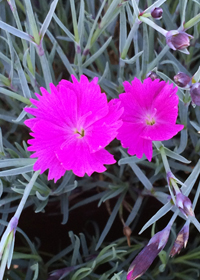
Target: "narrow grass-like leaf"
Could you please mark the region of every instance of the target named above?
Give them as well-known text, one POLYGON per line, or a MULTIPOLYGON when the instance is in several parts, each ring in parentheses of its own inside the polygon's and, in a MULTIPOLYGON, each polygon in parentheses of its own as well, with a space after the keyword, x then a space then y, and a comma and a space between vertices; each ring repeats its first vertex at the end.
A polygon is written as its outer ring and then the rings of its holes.
POLYGON ((2 87, 0 87, 0 93, 1 93, 7 96, 11 96, 10 97, 20 101, 28 105, 31 105, 31 102, 29 101, 30 100, 12 91, 6 89, 2 87))
POLYGON ((85 7, 84 0, 81 0, 80 3, 79 17, 78 24, 78 32, 80 40, 80 44, 81 43, 84 29, 84 19, 85 7))
POLYGON ((39 32, 41 39, 43 38, 46 32, 51 21, 55 10, 58 2, 58 0, 54 0, 51 4, 49 11, 41 27, 39 32))
POLYGON ((179 149, 177 149, 174 151, 178 154, 182 153, 185 149, 187 145, 188 141, 188 133, 187 129, 183 129, 181 132, 180 140, 180 144, 178 148, 179 149))
POLYGON ((47 199, 43 201, 36 207, 35 212, 35 213, 39 213, 39 212, 43 211, 43 210, 46 206, 48 203, 48 199, 47 199))
POLYGON ((134 0, 131 1, 133 7, 135 16, 138 17, 140 13, 140 11, 136 1, 134 0))
POLYGON ((74 177, 73 173, 71 171, 67 171, 64 176, 63 179, 62 183, 60 184, 58 188, 54 191, 53 190, 53 194, 57 194, 61 192, 68 184, 72 177, 72 176, 74 177))
POLYGON ((73 42, 75 42, 75 37, 64 25, 57 16, 58 15, 54 14, 53 17, 56 22, 59 26, 66 34, 71 40, 73 42))
POLYGON ((175 30, 179 29, 177 27, 176 21, 173 22, 172 18, 173 20, 172 16, 167 7, 167 4, 163 4, 163 12, 162 17, 166 27, 166 30, 175 30))
POLYGON ((198 124, 194 121, 190 121, 190 123, 197 131, 198 133, 200 130, 200 125, 198 124))
MULTIPOLYGON (((132 162, 128 162, 128 163, 138 178, 142 183, 145 187, 147 189, 150 191, 154 190, 153 189, 153 187, 150 181, 149 180, 142 171, 136 164, 132 162)), ((122 160, 121 162, 118 163, 121 164, 122 164, 122 160)), ((124 163, 125 165, 125 161, 123 161, 123 165, 124 163)))
MULTIPOLYGON (((114 18, 116 14, 114 15, 114 12, 116 8, 121 9, 119 5, 121 1, 122 0, 117 0, 110 2, 111 3, 108 8, 101 21, 100 25, 103 30, 103 26, 105 26, 111 22, 113 18, 113 14, 114 16, 114 18)), ((120 11, 119 9, 118 14, 120 11)))
POLYGON ((50 90, 50 83, 52 83, 52 78, 50 69, 49 62, 47 59, 46 55, 45 54, 41 56, 39 56, 41 65, 42 67, 43 74, 46 86, 46 88, 49 92, 50 90))
POLYGON ((7 35, 9 48, 10 52, 11 62, 11 66, 10 70, 9 77, 12 83, 13 78, 14 64, 14 50, 13 45, 10 34, 7 32, 6 33, 7 35))
POLYGON ((85 68, 91 64, 103 53, 110 43, 112 39, 112 37, 109 37, 107 41, 105 42, 101 48, 99 48, 99 50, 92 55, 92 56, 81 66, 85 68))
MULTIPOLYGON (((73 68, 72 68, 70 63, 68 59, 59 45, 57 45, 57 52, 66 68, 70 74, 73 74, 76 78, 77 76, 73 68)), ((54 44, 56 40, 55 39, 51 33, 47 30, 47 34, 52 43, 53 44, 54 44)))
POLYGON ((108 191, 104 196, 103 195, 98 204, 98 207, 100 207, 101 203, 106 201, 107 200, 111 199, 117 196, 123 192, 123 187, 120 188, 116 190, 112 190, 108 191))
POLYGON ((90 31, 87 43, 85 48, 84 51, 86 51, 91 48, 91 40, 94 32, 98 23, 99 18, 103 9, 105 4, 106 4, 107 0, 103 0, 103 1, 99 10, 96 16, 91 29, 90 30, 90 31))
POLYGON ((162 58, 169 50, 169 46, 167 44, 162 50, 156 57, 148 66, 147 69, 147 73, 151 71, 153 68, 157 66, 162 58))
POLYGON ((195 166, 192 172, 189 177, 188 177, 184 183, 184 184, 181 188, 182 191, 184 195, 188 196, 192 189, 200 173, 200 159, 195 166))
POLYGON ((100 193, 94 195, 79 202, 78 202, 70 208, 70 211, 75 209, 84 205, 86 205, 94 201, 99 200, 102 196, 103 195, 107 193, 107 191, 104 191, 100 193))
POLYGON ((78 25, 77 21, 76 12, 74 0, 70 0, 71 11, 73 26, 75 38, 75 40, 78 44, 79 40, 78 25))
POLYGON ((85 267, 86 268, 81 268, 75 272, 71 279, 72 280, 77 280, 86 279, 85 277, 89 275, 91 272, 92 271, 91 268, 85 267))
POLYGON ((96 250, 100 247, 102 243, 110 229, 119 210, 121 204, 125 196, 125 193, 121 194, 121 195, 116 203, 114 208, 111 214, 103 231, 99 239, 95 249, 96 250))
POLYGON ((63 217, 62 224, 66 224, 68 220, 69 214, 69 205, 68 194, 63 194, 61 197, 61 211, 63 215, 63 217))
POLYGON ((12 25, 9 25, 4 22, 3 23, 0 19, 0 28, 14 35, 15 36, 20 37, 18 38, 24 39, 32 43, 33 43, 32 39, 30 35, 16 28, 11 26, 12 25))
POLYGON ((127 37, 127 27, 126 20, 125 9, 123 6, 120 11, 120 29, 119 44, 119 49, 120 53, 121 53, 124 47, 127 37))
POLYGON ((34 272, 34 275, 32 280, 37 280, 39 275, 39 264, 37 263, 33 265, 32 264, 31 268, 34 272))
POLYGON ((129 226, 135 218, 138 213, 143 201, 143 197, 141 196, 139 196, 136 201, 133 208, 132 209, 132 210, 127 219, 125 223, 126 226, 129 226))
POLYGON ((199 82, 200 78, 200 65, 197 71, 194 75, 193 78, 195 82, 199 82))
POLYGON ((4 171, 0 171, 0 177, 11 176, 18 175, 24 173, 32 172, 33 170, 33 165, 35 164, 32 164, 22 167, 8 170, 4 171))
POLYGON ((3 184, 1 178, 0 181, 0 198, 2 196, 4 189, 3 188, 3 184))
POLYGON ((143 24, 143 47, 142 64, 142 71, 143 75, 146 75, 147 73, 147 67, 149 60, 149 43, 148 32, 147 25, 145 24, 143 24))
POLYGON ((164 149, 167 156, 174 159, 187 164, 191 163, 191 161, 189 161, 182 156, 178 154, 177 153, 170 150, 165 147, 164 149))
MULTIPOLYGON (((51 258, 45 265, 47 266, 45 267, 48 267, 58 260, 62 258, 66 255, 72 251, 73 251, 73 245, 69 245, 69 246, 60 252, 56 255, 51 258)), ((0 221, 1 223, 1 219, 0 221)))
POLYGON ((181 22, 180 26, 183 27, 183 25, 185 22, 185 17, 186 13, 187 1, 189 0, 182 0, 180 3, 180 10, 181 22))
POLYGON ((143 12, 148 13, 149 13, 155 8, 159 7, 168 0, 158 0, 156 1, 151 5, 143 12))
POLYGON ((85 235, 82 233, 78 234, 80 235, 81 245, 83 252, 83 256, 88 256, 89 254, 89 253, 86 240, 85 235))
POLYGON ((130 46, 131 42, 132 41, 134 36, 136 32, 139 27, 139 25, 140 23, 138 19, 136 19, 129 33, 123 49, 121 54, 121 58, 124 59, 125 59, 130 46))
POLYGON ((0 155, 5 155, 3 144, 3 142, 2 131, 0 127, 0 155))
POLYGON ((17 69, 20 81, 23 94, 25 98, 30 99, 31 97, 30 89, 29 89, 25 75, 25 74, 21 66, 20 60, 19 59, 16 53, 17 59, 17 61, 15 65, 16 65, 16 69, 17 69))
POLYGON ((129 64, 134 64, 138 58, 142 55, 144 51, 142 51, 136 54, 136 55, 129 59, 123 59, 121 58, 119 59, 126 63, 129 64))
POLYGON ((163 60, 160 64, 160 65, 171 64, 175 67, 174 68, 175 73, 176 73, 180 70, 179 69, 177 65, 174 61, 168 60, 163 60))
POLYGON ((0 168, 2 168, 14 166, 24 166, 28 165, 33 164, 35 163, 35 159, 23 158, 19 158, 15 159, 6 159, 0 160, 0 168))
POLYGON ((160 219, 162 217, 172 209, 173 205, 172 206, 171 202, 167 202, 164 206, 159 209, 156 214, 152 216, 148 222, 143 226, 139 233, 140 234, 144 231, 150 226, 160 219))
POLYGON ((20 123, 26 115, 27 113, 23 110, 20 114, 17 119, 14 120, 13 118, 13 122, 18 123, 20 123))
POLYGON ((76 264, 79 259, 80 260, 81 260, 81 256, 79 251, 80 249, 80 238, 79 240, 78 236, 74 235, 72 231, 70 231, 69 234, 69 236, 73 245, 74 248, 72 257, 71 262, 71 266, 77 265, 76 264))
POLYGON ((200 193, 200 182, 199 182, 195 195, 194 199, 193 200, 193 210, 194 210, 198 201, 200 193))
POLYGON ((105 70, 104 70, 103 74, 99 80, 98 82, 100 85, 102 81, 103 82, 105 77, 108 75, 109 71, 109 64, 110 63, 106 62, 105 70))
POLYGON ((16 195, 13 197, 5 197, 2 199, 0 199, 0 207, 4 206, 5 205, 11 203, 9 202, 13 202, 21 198, 21 195, 16 195))
POLYGON ((45 196, 43 196, 39 193, 41 192, 36 191, 36 195, 38 199, 42 201, 46 201, 48 199, 49 195, 45 196))
POLYGON ((37 25, 35 20, 34 13, 32 7, 31 1, 29 0, 25 0, 24 3, 26 8, 25 12, 26 11, 30 27, 31 28, 35 43, 39 45, 40 41, 40 37, 38 31, 37 25))

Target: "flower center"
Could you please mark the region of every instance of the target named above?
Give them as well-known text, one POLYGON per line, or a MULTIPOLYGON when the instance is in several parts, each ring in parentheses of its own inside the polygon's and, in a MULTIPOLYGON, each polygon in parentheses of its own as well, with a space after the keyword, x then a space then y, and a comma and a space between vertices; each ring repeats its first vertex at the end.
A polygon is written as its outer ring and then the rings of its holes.
POLYGON ((145 121, 147 125, 153 126, 155 123, 155 119, 152 117, 148 116, 146 120, 145 121))
POLYGON ((76 128, 75 133, 81 135, 77 138, 83 138, 85 134, 84 128, 83 130, 82 128, 80 133, 76 128))

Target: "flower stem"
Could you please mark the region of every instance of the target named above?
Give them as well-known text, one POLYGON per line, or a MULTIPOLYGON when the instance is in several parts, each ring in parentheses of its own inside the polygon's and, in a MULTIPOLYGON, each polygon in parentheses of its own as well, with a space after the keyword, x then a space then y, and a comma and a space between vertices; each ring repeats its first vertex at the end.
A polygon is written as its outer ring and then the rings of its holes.
POLYGON ((162 159, 163 163, 166 173, 167 175, 170 171, 171 172, 167 158, 165 151, 163 146, 162 145, 159 149, 162 159))
POLYGON ((149 18, 142 16, 137 17, 139 18, 139 20, 145 23, 153 28, 159 32, 164 36, 166 36, 166 35, 168 31, 167 31, 156 24, 151 20, 149 18))
POLYGON ((173 224, 175 220, 179 213, 179 209, 177 209, 172 216, 168 224, 169 227, 170 225, 170 228, 173 224))
POLYGON ((33 175, 30 181, 27 185, 24 191, 24 193, 19 205, 18 206, 17 210, 16 211, 14 216, 18 218, 18 220, 20 216, 26 202, 29 195, 36 180, 39 175, 40 171, 41 170, 37 171, 33 174, 33 175))

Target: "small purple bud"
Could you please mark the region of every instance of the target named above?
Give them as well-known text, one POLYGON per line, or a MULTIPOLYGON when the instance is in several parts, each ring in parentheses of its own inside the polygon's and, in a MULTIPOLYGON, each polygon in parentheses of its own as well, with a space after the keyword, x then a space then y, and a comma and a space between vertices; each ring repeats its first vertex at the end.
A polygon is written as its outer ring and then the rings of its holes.
POLYGON ((81 53, 81 49, 80 45, 77 45, 76 51, 78 55, 79 54, 81 53))
POLYGON ((146 76, 146 78, 150 77, 153 82, 155 79, 159 79, 158 75, 154 72, 152 71, 150 71, 146 76))
POLYGON ((158 7, 160 8, 155 8, 151 11, 151 15, 154 19, 158 20, 162 18, 162 14, 163 12, 162 8, 158 7))
POLYGON ((178 253, 178 255, 183 247, 185 248, 187 244, 189 236, 189 222, 188 220, 178 234, 173 246, 170 252, 170 256, 172 257, 176 254, 178 253))
POLYGON ((89 54, 89 49, 87 49, 83 51, 83 55, 86 56, 89 54))
POLYGON ((157 233, 151 238, 149 242, 144 248, 136 257, 131 264, 128 271, 127 276, 127 280, 134 280, 143 275, 152 263, 158 254, 162 251, 166 244, 168 239, 171 227, 171 226, 168 225, 161 231, 157 233))
POLYGON ((44 50, 42 44, 42 40, 41 38, 39 45, 37 45, 38 54, 39 56, 43 56, 44 54, 44 50))
POLYGON ((178 72, 180 73, 176 73, 178 74, 174 76, 174 80, 176 84, 180 87, 184 87, 191 81, 191 77, 188 75, 182 72, 178 72))
POLYGON ((199 106, 200 106, 200 83, 194 83, 190 88, 190 92, 191 98, 193 103, 199 106))
POLYGON ((48 279, 46 280, 56 280, 61 279, 62 276, 66 276, 72 271, 76 270, 77 268, 77 266, 70 266, 72 267, 68 267, 56 270, 50 273, 50 275, 48 279))
POLYGON ((182 192, 180 192, 176 194, 176 204, 177 206, 180 210, 186 217, 190 216, 194 216, 194 213, 192 208, 192 204, 189 198, 181 193, 182 192))
POLYGON ((176 50, 184 51, 187 54, 189 54, 187 47, 190 46, 190 39, 194 37, 182 31, 174 30, 170 30, 172 31, 168 31, 166 35, 166 42, 171 49, 176 50))

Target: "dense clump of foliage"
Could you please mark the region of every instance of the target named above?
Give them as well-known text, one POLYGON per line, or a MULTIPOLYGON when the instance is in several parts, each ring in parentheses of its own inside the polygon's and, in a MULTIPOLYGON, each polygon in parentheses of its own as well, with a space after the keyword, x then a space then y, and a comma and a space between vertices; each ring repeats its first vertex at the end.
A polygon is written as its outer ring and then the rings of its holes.
MULTIPOLYGON (((87 0, 51 1, 23 0, 1 0, 0 5, 0 205, 0 238, 0 279, 25 279, 116 280, 135 279, 141 275, 141 279, 198 279, 200 271, 199 263, 200 253, 200 231, 199 214, 197 205, 200 192, 199 176, 200 170, 200 108, 200 74, 199 61, 200 5, 198 0, 109 0, 95 1, 87 0), (102 122, 98 133, 90 132, 93 140, 78 154, 74 148, 62 155, 62 150, 67 145, 58 141, 59 135, 53 132, 51 125, 38 126, 42 116, 34 112, 36 104, 42 110, 38 98, 44 97, 44 118, 49 114, 53 124, 74 106, 73 100, 81 100, 77 110, 83 110, 90 99, 90 111, 81 115, 83 121, 95 111, 99 104, 89 96, 89 87, 97 95, 106 94, 107 100, 101 103, 109 110, 101 116, 102 122), (144 113, 148 115, 140 131, 136 126, 127 142, 129 131, 121 124, 127 122, 126 116, 134 117, 144 113), (168 119, 173 131, 170 135, 167 126, 161 126, 153 132, 144 132, 147 126, 155 126, 157 111, 161 121, 168 119), (67 99, 61 96, 66 92, 60 90, 63 85, 76 92, 76 99, 67 99), (87 168, 87 160, 94 163, 94 152, 104 159, 98 167, 87 168), (54 90, 55 102, 48 103, 50 89, 54 90), (147 114, 152 103, 156 107, 155 115, 147 114), (144 107, 128 106, 139 100, 144 107), (166 98, 159 99, 155 93, 163 94, 165 88, 166 98), (38 168, 41 153, 47 155, 38 168), (39 152, 33 157, 32 144, 39 152), (85 150, 89 148, 96 147, 85 156, 85 150), (173 106, 168 106, 170 99, 173 94, 173 106), (122 115, 122 110, 129 110, 129 115, 122 115), (30 137, 38 137, 36 145, 30 137), (95 146, 98 141, 103 141, 102 145, 95 146), (118 106, 116 110, 108 104, 118 106), (152 101, 146 99, 152 94, 152 101), (63 78, 70 82, 60 82, 63 78), (57 163, 58 169, 52 171, 57 163), (109 160, 104 158, 105 152, 109 160), (53 147, 59 142, 59 147, 53 147)), ((87 128, 73 130, 79 140, 87 136, 87 128)))

